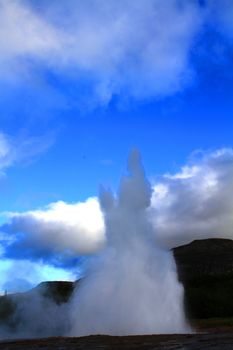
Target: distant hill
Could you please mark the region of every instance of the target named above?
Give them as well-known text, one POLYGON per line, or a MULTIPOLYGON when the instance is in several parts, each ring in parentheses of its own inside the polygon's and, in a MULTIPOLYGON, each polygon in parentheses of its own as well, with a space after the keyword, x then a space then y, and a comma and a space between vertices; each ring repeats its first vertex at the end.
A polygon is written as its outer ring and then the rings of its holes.
MULTIPOLYGON (((50 281, 48 282, 43 282, 38 285, 34 290, 46 298, 49 298, 57 304, 60 304, 68 302, 72 294, 75 287, 78 283, 78 281, 74 282, 62 281, 50 281)), ((29 291, 29 293, 31 292, 33 291, 29 291)))
POLYGON ((189 244, 179 247, 173 249, 174 256, 176 261, 178 271, 179 279, 183 284, 185 289, 185 302, 187 313, 190 318, 230 317, 233 317, 233 241, 228 239, 207 239, 203 240, 196 240, 189 244))
MULTIPOLYGON (((179 280, 184 285, 185 293, 185 305, 188 318, 193 319, 202 319, 220 317, 222 318, 233 317, 233 241, 226 239, 208 239, 204 240, 196 240, 189 244, 172 249, 176 261, 179 280)), ((72 282, 57 281, 55 282, 44 282, 40 284, 35 288, 25 293, 19 293, 0 297, 0 327, 15 332, 21 327, 30 328, 30 334, 35 334, 52 335, 61 335, 61 329, 64 333, 64 319, 68 330, 68 326, 69 328, 67 303, 70 299, 75 287, 82 281, 72 282), (35 326, 32 319, 40 315, 40 323, 35 326), (53 317, 56 317, 56 327, 54 328, 53 317)))

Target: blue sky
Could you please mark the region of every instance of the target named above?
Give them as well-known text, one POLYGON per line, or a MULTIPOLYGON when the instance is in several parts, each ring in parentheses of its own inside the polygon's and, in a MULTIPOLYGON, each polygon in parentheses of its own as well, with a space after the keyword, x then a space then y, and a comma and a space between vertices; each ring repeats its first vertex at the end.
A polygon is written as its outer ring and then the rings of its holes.
MULTIPOLYGON (((146 172, 153 185, 166 174, 179 174, 192 155, 200 151, 210 153, 220 149, 225 149, 231 159, 233 121, 232 112, 233 88, 233 44, 233 5, 230 0, 184 1, 171 0, 165 4, 162 0, 151 0, 147 2, 123 0, 118 2, 101 0, 75 1, 41 1, 11 0, 0 5, 0 96, 0 176, 1 201, 0 205, 2 228, 2 266, 13 265, 26 257, 29 264, 44 264, 46 269, 56 268, 54 250, 43 242, 39 258, 25 237, 32 234, 33 228, 23 221, 34 218, 34 211, 40 210, 45 212, 54 203, 62 201, 69 206, 97 196, 100 183, 116 191, 121 174, 125 172, 125 160, 131 149, 135 147, 141 151, 146 172)), ((65 263, 60 278, 74 278, 73 269, 65 263)), ((85 251, 77 249, 70 259, 78 264, 85 251)), ((58 260, 64 261, 61 243, 58 250, 58 260)), ((50 270, 50 278, 58 278, 54 270, 50 270)), ((35 246, 44 231, 39 231, 35 246)), ((203 155, 202 164, 209 163, 203 155)), ((71 223, 70 215, 64 224, 71 223)), ((44 275, 35 279, 34 284, 44 275)))

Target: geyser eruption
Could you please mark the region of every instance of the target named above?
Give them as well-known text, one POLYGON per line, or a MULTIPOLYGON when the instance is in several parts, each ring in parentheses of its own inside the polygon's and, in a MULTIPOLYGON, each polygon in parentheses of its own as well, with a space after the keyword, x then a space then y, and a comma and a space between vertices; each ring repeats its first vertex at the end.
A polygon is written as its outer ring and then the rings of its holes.
POLYGON ((72 335, 106 334, 117 335, 164 333, 183 333, 189 330, 184 314, 183 301, 183 287, 178 283, 175 263, 171 252, 164 250, 157 245, 154 231, 147 217, 147 209, 150 205, 151 188, 149 183, 146 179, 138 151, 134 151, 129 155, 128 166, 129 175, 122 177, 117 198, 113 196, 111 192, 102 189, 100 195, 100 202, 105 215, 107 245, 103 252, 91 263, 87 276, 77 289, 73 301, 73 324, 72 335))

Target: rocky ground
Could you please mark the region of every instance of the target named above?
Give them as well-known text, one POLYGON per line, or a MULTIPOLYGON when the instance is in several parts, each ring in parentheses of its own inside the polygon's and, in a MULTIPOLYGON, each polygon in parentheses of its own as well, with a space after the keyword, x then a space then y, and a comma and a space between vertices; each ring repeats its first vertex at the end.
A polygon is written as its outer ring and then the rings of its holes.
POLYGON ((189 350, 200 350, 204 349, 215 350, 228 350, 233 349, 233 332, 231 333, 217 333, 203 334, 181 335, 155 335, 133 336, 122 337, 100 336, 95 336, 76 338, 51 338, 35 340, 25 340, 0 342, 0 350, 54 350, 52 349, 61 350, 101 350, 106 349, 121 350, 134 350, 138 349, 145 350, 168 349, 174 350, 178 349, 189 350))

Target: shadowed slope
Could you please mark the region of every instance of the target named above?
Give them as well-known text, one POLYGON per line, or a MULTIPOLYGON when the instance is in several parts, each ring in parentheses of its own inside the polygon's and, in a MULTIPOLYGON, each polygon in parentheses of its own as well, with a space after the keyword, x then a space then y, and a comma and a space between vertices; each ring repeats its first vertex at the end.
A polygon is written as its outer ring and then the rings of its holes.
POLYGON ((186 308, 189 318, 231 317, 233 317, 233 300, 232 296, 233 290, 233 241, 228 239, 208 239, 204 240, 196 240, 189 244, 173 249, 178 269, 179 278, 185 288, 185 300, 186 308))

